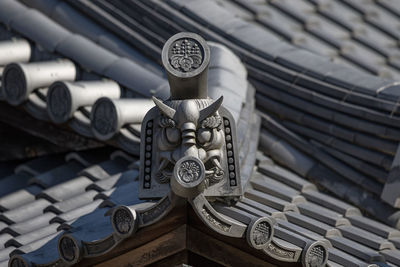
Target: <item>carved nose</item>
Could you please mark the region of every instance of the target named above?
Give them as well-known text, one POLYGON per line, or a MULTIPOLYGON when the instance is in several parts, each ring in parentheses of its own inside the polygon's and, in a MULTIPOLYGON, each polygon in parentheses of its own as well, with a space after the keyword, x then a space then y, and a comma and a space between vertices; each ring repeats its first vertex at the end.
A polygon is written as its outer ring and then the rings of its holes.
POLYGON ((195 145, 196 143, 196 135, 194 131, 190 130, 186 130, 182 132, 182 144, 185 145, 195 145))
POLYGON ((196 146, 196 126, 194 123, 190 122, 185 122, 187 123, 182 124, 181 128, 182 134, 182 140, 180 158, 181 158, 185 156, 190 156, 198 158, 198 150, 196 146))

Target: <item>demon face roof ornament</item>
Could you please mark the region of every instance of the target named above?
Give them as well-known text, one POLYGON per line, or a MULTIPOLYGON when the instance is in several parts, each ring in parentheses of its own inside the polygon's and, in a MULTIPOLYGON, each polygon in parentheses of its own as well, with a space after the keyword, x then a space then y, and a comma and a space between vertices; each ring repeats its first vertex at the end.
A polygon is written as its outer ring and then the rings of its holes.
POLYGON ((182 32, 173 36, 165 43, 162 53, 162 61, 167 73, 171 96, 168 100, 162 101, 154 97, 153 99, 156 106, 148 112, 142 123, 140 190, 139 196, 143 198, 159 198, 164 196, 171 190, 179 197, 192 198, 201 193, 208 197, 233 197, 241 195, 240 174, 237 155, 235 124, 229 111, 222 106, 223 96, 215 100, 208 98, 207 79, 207 73, 210 60, 210 50, 205 40, 197 34, 182 32))
POLYGON ((223 96, 216 100, 208 98, 207 87, 207 72, 210 59, 210 50, 205 40, 196 34, 183 32, 175 35, 168 40, 164 46, 162 53, 162 60, 167 73, 170 87, 171 97, 165 101, 152 97, 155 105, 146 115, 142 123, 141 136, 140 168, 139 183, 139 197, 145 199, 160 199, 157 203, 144 209, 135 209, 133 213, 128 207, 119 207, 114 210, 112 217, 113 226, 122 237, 127 233, 131 233, 125 225, 130 225, 130 229, 136 229, 153 223, 165 216, 178 202, 187 200, 204 223, 214 230, 224 235, 234 237, 244 237, 247 228, 252 240, 263 240, 256 245, 249 243, 258 249, 265 247, 273 235, 273 229, 272 222, 268 219, 262 220, 262 224, 269 224, 261 229, 268 229, 264 231, 256 230, 261 221, 254 222, 254 227, 249 227, 244 223, 229 218, 216 211, 210 202, 219 199, 231 200, 240 197, 242 193, 236 141, 236 125, 230 112, 222 106, 223 96), (133 216, 125 216, 129 213, 133 216))

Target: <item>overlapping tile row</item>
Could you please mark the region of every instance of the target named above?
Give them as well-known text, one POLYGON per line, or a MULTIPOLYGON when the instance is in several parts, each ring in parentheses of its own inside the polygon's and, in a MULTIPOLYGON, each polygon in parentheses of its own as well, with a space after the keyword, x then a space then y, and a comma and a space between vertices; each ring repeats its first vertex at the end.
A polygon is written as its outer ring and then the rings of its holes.
MULTIPOLYGON (((70 154, 65 157, 46 158, 35 160, 19 166, 16 170, 18 176, 24 174, 30 177, 23 189, 10 194, 4 193, 1 197, 3 208, 0 218, 1 224, 1 263, 5 265, 10 254, 16 262, 49 265, 68 265, 79 262, 82 258, 102 255, 120 243, 120 235, 115 233, 106 214, 110 215, 109 208, 118 205, 125 205, 133 208, 142 205, 133 192, 137 192, 137 170, 128 168, 134 160, 122 152, 115 152, 107 161, 105 153, 98 152, 77 153, 70 154), (77 248, 77 254, 63 254, 61 260, 60 253, 71 251, 62 247, 71 246, 72 241, 83 248, 77 248), (17 192, 30 191, 30 200, 25 200, 23 195, 15 196, 17 192), (33 193, 32 186, 37 186, 38 190, 33 193), (13 194, 18 201, 11 202, 13 194), (43 162, 49 163, 43 167, 43 162)), ((247 184, 244 197, 232 207, 215 203, 214 207, 222 213, 235 219, 246 217, 269 217, 276 221, 272 243, 263 251, 272 258, 288 262, 301 262, 306 266, 311 263, 304 255, 313 255, 328 249, 328 266, 371 266, 375 263, 387 263, 395 266, 399 264, 399 231, 362 216, 359 210, 355 207, 318 191, 312 183, 277 163, 259 152, 257 158, 257 169, 247 184)), ((7 181, 5 177, 0 182, 7 181)))
MULTIPOLYGON (((13 58, 4 58, 0 65, 5 66, 3 81, 6 81, 1 91, 4 99, 12 105, 23 105, 30 114, 39 119, 61 124, 66 124, 80 134, 89 137, 94 137, 118 146, 127 151, 134 154, 138 153, 141 120, 146 112, 153 105, 150 99, 133 99, 132 97, 155 95, 164 98, 168 98, 168 84, 161 74, 156 63, 145 58, 134 49, 72 9, 64 2, 53 1, 52 9, 44 9, 50 5, 44 5, 39 2, 29 2, 32 6, 34 3, 69 28, 64 28, 45 16, 14 1, 4 1, 4 8, 13 6, 15 14, 27 12, 35 15, 29 15, 24 19, 40 28, 42 24, 46 24, 53 38, 50 37, 48 32, 37 32, 23 26, 17 27, 8 13, 3 15, 3 22, 24 37, 28 37, 35 44, 30 44, 24 39, 3 42, 3 50, 13 48, 13 58), (68 41, 71 36, 79 37, 83 44, 79 45, 71 39, 77 49, 62 50, 63 43, 68 41), (93 40, 72 33, 67 30, 74 30, 93 40), (54 61, 42 61, 50 54, 54 61), (99 80, 104 76, 112 78, 117 82, 110 80, 99 80), (43 47, 47 50, 33 53, 38 48, 43 47), (82 22, 87 27, 78 27, 78 22, 82 22), (58 43, 54 43, 54 38, 60 38, 58 43), (109 42, 101 38, 104 34, 109 42), (115 74, 110 76, 106 70, 115 74), (113 50, 114 54, 104 48, 113 50), (98 60, 101 66, 93 61, 98 60), (20 80, 25 80, 25 83, 19 83, 20 80), (93 31, 100 35, 93 35, 93 31), (65 57, 69 59, 59 59, 65 57)), ((242 106, 236 104, 241 102, 247 91, 246 72, 243 66, 233 68, 241 63, 230 51, 217 44, 211 44, 214 54, 210 69, 210 97, 217 97, 224 93, 226 105, 237 119, 242 106), (235 64, 227 68, 223 65, 228 62, 235 64)))
MULTIPOLYGON (((228 214, 235 212, 240 214, 265 215, 275 218, 276 222, 274 237, 271 245, 263 251, 274 258, 288 261, 299 260, 304 255, 311 245, 317 242, 328 247, 328 266, 376 266, 373 264, 385 263, 395 266, 400 265, 400 248, 398 242, 400 231, 396 229, 363 216, 358 208, 318 190, 313 183, 278 162, 283 159, 277 155, 278 146, 281 146, 281 155, 285 154, 281 145, 276 140, 275 150, 264 150, 274 158, 273 160, 259 151, 257 169, 251 178, 243 198, 232 208, 220 208, 221 212, 228 214)), ((268 132, 263 135, 272 135, 268 132)), ((290 150, 285 152, 290 155, 290 150)))
MULTIPOLYGON (((30 38, 28 42, 21 38, 10 42, 3 42, 3 50, 14 57, 4 58, 0 65, 8 65, 3 74, 2 98, 6 100, 13 105, 22 105, 33 116, 42 120, 51 120, 57 123, 66 123, 80 134, 89 137, 93 136, 92 127, 99 126, 104 133, 113 132, 108 138, 115 137, 111 142, 127 144, 123 149, 133 153, 137 152, 139 139, 137 130, 140 125, 141 119, 140 114, 144 115, 149 106, 150 100, 123 100, 137 107, 135 118, 125 118, 124 124, 129 126, 120 131, 118 106, 113 103, 104 108, 111 108, 115 111, 112 118, 105 117, 101 112, 104 107, 100 107, 99 117, 93 117, 91 126, 90 109, 99 98, 104 97, 115 99, 150 95, 149 91, 166 82, 163 78, 142 66, 143 56, 138 56, 138 63, 131 59, 117 56, 86 38, 79 36, 68 31, 41 13, 32 9, 27 8, 16 1, 3 1, 1 10, 13 10, 13 15, 7 11, 1 14, 2 23, 12 29, 14 34, 30 38), (18 20, 14 20, 18 15, 24 14, 24 23, 18 26, 18 20), (104 76, 116 79, 119 84, 110 80, 99 80, 104 76), (115 74, 106 74, 106 70, 112 72, 120 68, 115 74), (47 31, 36 31, 44 27, 48 27, 47 31), (135 86, 140 87, 140 92, 135 90, 135 86), (11 46, 14 51, 7 51, 11 46), (76 45, 79 40, 80 45, 76 45)), ((148 65, 154 65, 153 61, 147 60, 148 65)), ((131 58, 136 57, 132 53, 131 58)))
MULTIPOLYGON (((91 213, 101 214, 97 210, 106 211, 110 207, 121 203, 132 204, 141 202, 131 192, 135 191, 135 179, 139 171, 131 164, 136 160, 124 153, 117 151, 110 155, 108 150, 104 149, 56 156, 49 156, 36 159, 20 165, 15 170, 15 174, 0 179, 2 191, 0 198, 1 208, 0 219, 1 231, 0 238, 1 242, 0 247, 1 262, 8 260, 10 253, 19 255, 35 251, 40 248, 48 255, 37 258, 34 253, 29 254, 33 262, 38 263, 42 261, 52 261, 54 257, 58 257, 57 246, 49 246, 54 242, 54 238, 64 230, 73 228, 84 220, 84 215, 91 213)), ((104 218, 104 212, 97 220, 104 218)), ((99 231, 100 234, 107 235, 104 231, 99 231)))
MULTIPOLYGON (((141 63, 146 60, 135 55, 137 49, 157 61, 161 44, 175 31, 188 30, 202 34, 206 39, 220 42, 235 51, 246 64, 252 82, 257 90, 256 97, 262 117, 261 147, 276 163, 260 155, 257 172, 249 179, 253 166, 255 143, 248 140, 257 139, 258 131, 252 131, 259 123, 257 117, 252 115, 254 90, 247 83, 245 70, 237 58, 223 46, 211 44, 214 61, 210 63, 210 96, 216 97, 222 89, 227 104, 237 120, 241 163, 247 186, 245 197, 233 207, 222 206, 218 208, 233 217, 272 216, 277 222, 274 239, 265 253, 277 259, 311 264, 305 255, 321 255, 324 246, 329 248, 328 263, 332 266, 367 266, 375 262, 399 265, 399 231, 362 216, 357 208, 320 192, 306 178, 346 201, 359 207, 377 219, 398 227, 398 211, 381 201, 379 197, 392 163, 399 140, 398 85, 391 80, 385 80, 365 74, 364 70, 379 74, 395 76, 396 70, 391 61, 388 70, 375 66, 380 59, 359 44, 336 44, 343 49, 334 61, 343 61, 345 66, 336 65, 326 58, 295 47, 282 40, 282 34, 294 44, 325 55, 335 55, 332 44, 344 34, 336 25, 321 17, 323 1, 314 1, 321 11, 311 18, 317 20, 314 24, 304 15, 312 4, 271 1, 270 6, 262 5, 253 10, 250 1, 134 1, 127 3, 96 1, 96 5, 83 1, 70 1, 73 5, 103 26, 107 31, 77 13, 63 2, 52 1, 52 9, 36 1, 27 1, 72 32, 77 32, 99 44, 96 51, 102 51, 102 46, 120 56, 131 55, 130 59, 141 63), (291 20, 293 29, 306 24, 307 34, 281 28, 287 25, 278 20, 291 20), (71 18, 80 18, 87 27, 100 34, 96 37, 83 27, 78 30, 71 18), (318 24, 332 28, 335 37, 324 35, 318 24), (112 45, 123 43, 121 39, 136 48, 121 50, 112 45), (112 12, 113 7, 124 11, 131 20, 112 12), (373 58, 364 61, 353 49, 373 58), (292 5, 301 5, 305 8, 295 9, 292 5), (107 41, 98 37, 105 34, 107 41)), ((115 200, 118 204, 133 205, 137 199, 127 193, 136 190, 133 183, 115 195, 112 187, 122 176, 103 177, 104 173, 95 166, 93 172, 87 171, 80 176, 73 176, 54 182, 51 177, 21 173, 17 174, 32 183, 16 192, 21 195, 9 193, 3 204, 0 224, 5 230, 3 238, 8 245, 0 252, 0 256, 30 252, 20 258, 38 264, 61 263, 56 242, 66 247, 77 246, 80 255, 61 255, 72 262, 87 256, 91 248, 103 248, 93 255, 106 253, 116 242, 108 219, 103 216, 110 199, 119 196, 125 199, 115 200), (44 225, 37 231, 22 232, 24 221, 35 215, 35 225, 44 225), (87 227, 95 222, 102 233, 90 232, 87 227), (74 223, 69 221, 86 213, 92 212, 74 223), (72 198, 66 188, 70 188, 79 195, 72 198), (49 217, 37 216, 36 208, 49 217), (63 235, 58 230, 70 230, 69 235, 63 235), (93 239, 109 245, 100 246, 93 239), (38 236, 46 238, 35 241, 38 236)), ((61 35, 51 40, 36 33, 23 32, 25 27, 11 20, 21 10, 51 24, 47 17, 27 10, 17 4, 10 14, 4 14, 7 25, 29 39, 43 45, 48 52, 38 51, 39 55, 54 57, 54 51, 75 61, 78 72, 96 78, 102 77, 81 70, 89 69, 103 76, 110 77, 106 64, 116 57, 106 52, 100 66, 89 55, 75 54, 66 48, 59 50, 55 40, 61 41, 61 35)), ((123 99, 110 97, 76 110, 69 126, 78 130, 88 123, 94 108, 98 107, 101 120, 110 120, 100 114, 116 114, 115 124, 100 123, 97 138, 108 139, 107 133, 115 131, 127 123, 120 114, 128 111, 123 99)), ((36 90, 28 103, 40 103, 26 107, 31 114, 41 114, 32 107, 52 109, 48 101, 50 89, 55 90, 55 99, 69 94, 72 102, 85 99, 77 87, 86 87, 90 93, 90 84, 80 80, 77 84, 66 80, 49 89, 36 90)), ((114 81, 98 82, 96 87, 109 83, 112 89, 106 91, 117 94, 120 87, 120 95, 138 96, 144 91, 162 97, 168 89, 164 81, 152 87, 141 87, 127 76, 120 77, 114 72, 114 81), (127 81, 131 81, 136 92, 127 86, 127 81)), ((393 37, 397 33, 380 19, 376 18, 368 17, 367 31, 371 32, 377 27, 393 37)), ((71 160, 59 167, 58 171, 66 174, 79 171, 80 166, 71 160)), ((54 104, 54 114, 69 118, 74 106, 64 109, 54 104)), ((139 124, 133 124, 118 131, 139 134, 139 124)), ((368 12, 356 3, 345 1, 345 12, 349 5, 360 12, 368 12)), ((118 137, 121 147, 131 146, 133 154, 138 149, 118 137)), ((66 37, 83 45, 89 42, 76 37, 66 37)), ((383 1, 379 1, 379 12, 390 5, 383 1)), ((369 39, 353 38, 365 46, 369 39)), ((141 74, 154 67, 150 61, 141 74)), ((163 79, 155 69, 157 80, 163 79)), ((385 57, 393 58, 391 50, 385 57)), ((5 1, 6 5, 14 5, 12 1, 5 1)))
MULTIPOLYGON (((244 19, 263 26, 289 42, 295 45, 317 53, 331 57, 335 61, 355 66, 359 69, 382 77, 399 78, 399 61, 398 42, 400 33, 398 29, 399 23, 397 15, 389 6, 382 5, 379 1, 368 1, 360 5, 353 1, 323 1, 305 0, 293 2, 289 1, 238 1, 219 1, 220 4, 226 8, 230 6, 239 6, 236 10, 247 11, 244 19)), ((395 1, 386 1, 393 5, 395 1)), ((238 17, 242 14, 237 12, 238 17)))
MULTIPOLYGON (((108 160, 98 152, 92 153, 72 153, 63 158, 45 158, 26 163, 17 167, 15 176, 3 178, 5 185, 9 188, 0 199, 0 203, 2 212, 0 218, 2 247, 0 254, 3 260, 2 264, 7 265, 8 257, 12 257, 12 264, 42 264, 46 266, 56 264, 61 266, 74 264, 87 257, 93 257, 103 255, 128 236, 123 236, 114 230, 107 215, 111 214, 109 208, 119 204, 133 208, 141 208, 137 204, 143 202, 137 198, 138 188, 136 165, 130 157, 121 152, 114 152, 108 160), (77 247, 77 251, 72 254, 68 248, 77 247), (49 161, 47 167, 42 165, 49 161), (19 182, 14 178, 21 177, 19 182), (14 185, 9 184, 14 181, 14 185)), ((240 164, 242 177, 244 186, 253 171, 257 146, 260 123, 260 119, 254 112, 255 106, 254 89, 250 86, 239 103, 245 102, 237 106, 237 132, 240 164)), ((215 44, 212 48, 218 60, 223 60, 225 53, 221 53, 227 48, 215 44)), ((212 78, 217 84, 221 79, 217 75, 212 78)), ((213 62, 209 68, 216 67, 213 62)), ((243 75, 242 71, 236 75, 243 75)), ((211 91, 215 94, 219 91, 211 91)))
MULTIPOLYGON (((315 149, 322 150, 329 160, 315 158, 335 174, 339 173, 344 178, 343 183, 362 185, 378 202, 388 175, 392 167, 392 162, 398 146, 400 133, 399 108, 399 91, 397 82, 369 75, 348 64, 337 64, 327 58, 297 47, 282 39, 276 32, 260 24, 250 21, 253 17, 247 9, 253 3, 246 1, 233 3, 228 1, 154 1, 150 3, 145 1, 131 1, 124 8, 120 4, 112 3, 113 7, 129 14, 134 11, 142 14, 142 18, 136 18, 143 26, 156 31, 155 24, 160 28, 158 32, 162 37, 167 29, 174 30, 183 29, 200 33, 208 39, 223 43, 237 53, 245 63, 249 73, 250 80, 257 90, 256 99, 260 110, 280 119, 283 125, 299 136, 308 141, 306 150, 315 149), (152 24, 146 23, 152 18, 152 24), (153 11, 152 6, 158 7, 153 11)), ((270 5, 260 4, 255 12, 272 12, 281 14, 284 18, 298 15, 295 20, 308 19, 300 14, 305 10, 292 8, 293 3, 280 4, 273 0, 270 5)), ((107 16, 102 17, 82 1, 78 1, 73 5, 101 23, 115 27, 109 18, 113 16, 109 8, 99 6, 107 16)), ((357 205, 364 210, 369 207, 358 200, 357 205)), ((297 5, 313 6, 300 1, 297 5)), ((277 23, 283 27, 289 23, 277 23)), ((372 62, 368 62, 373 67, 377 65, 372 62)), ((373 26, 366 24, 367 30, 373 26)), ((312 51, 312 45, 306 45, 312 51)), ((271 19, 264 19, 272 24, 271 19)))

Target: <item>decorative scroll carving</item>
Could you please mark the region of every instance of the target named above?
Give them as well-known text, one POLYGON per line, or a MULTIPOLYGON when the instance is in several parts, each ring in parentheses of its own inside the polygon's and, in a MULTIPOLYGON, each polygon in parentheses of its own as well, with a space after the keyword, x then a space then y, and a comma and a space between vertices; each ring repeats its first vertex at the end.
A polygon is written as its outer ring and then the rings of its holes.
POLYGON ((270 242, 264 249, 267 253, 268 254, 272 256, 276 256, 273 258, 276 258, 280 260, 291 261, 289 262, 296 261, 296 256, 295 252, 288 250, 285 249, 276 245, 274 242, 270 242))
POLYGON ((215 216, 204 206, 201 212, 203 215, 205 219, 206 219, 213 225, 220 230, 225 232, 229 232, 230 228, 231 228, 230 225, 229 225, 225 223, 220 220, 215 216))
POLYGON ((198 41, 192 38, 185 38, 183 39, 179 39, 172 43, 169 49, 168 54, 170 63, 173 68, 182 72, 189 72, 194 70, 198 68, 202 64, 203 60, 201 45, 198 41))
POLYGON ((103 240, 95 242, 85 243, 85 250, 86 248, 87 255, 92 256, 100 255, 104 253, 113 247, 116 243, 114 238, 113 235, 110 235, 110 236, 103 240))
POLYGON ((169 197, 165 197, 165 198, 147 210, 146 210, 142 212, 138 212, 142 222, 142 225, 146 225, 151 223, 158 219, 161 215, 167 211, 171 204, 169 197))

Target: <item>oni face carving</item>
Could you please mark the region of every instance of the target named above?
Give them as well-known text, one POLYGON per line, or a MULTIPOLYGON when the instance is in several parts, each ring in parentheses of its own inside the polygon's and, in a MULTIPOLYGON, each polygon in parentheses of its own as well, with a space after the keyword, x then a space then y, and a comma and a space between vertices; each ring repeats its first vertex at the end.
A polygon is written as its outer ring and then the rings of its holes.
MULTIPOLYGON (((224 175, 224 171, 221 162, 223 156, 224 136, 222 117, 220 116, 218 111, 222 102, 222 97, 214 102, 210 99, 196 99, 168 101, 164 103, 154 98, 154 100, 161 114, 158 118, 158 122, 159 129, 155 135, 156 144, 159 154, 157 162, 158 166, 155 174, 161 183, 165 183, 169 182, 172 175, 175 164, 181 158, 190 156, 198 159, 204 164, 206 181, 206 186, 212 185, 221 181, 224 175)), ((200 168, 196 162, 185 162, 180 169, 180 176, 189 181, 195 179, 199 174, 200 168)))
POLYGON ((149 199, 160 198, 171 192, 181 197, 192 198, 200 194, 209 197, 236 197, 241 195, 239 157, 236 141, 236 125, 230 112, 222 106, 223 97, 216 100, 210 99, 208 95, 207 76, 210 59, 210 50, 205 40, 196 34, 192 33, 182 32, 171 37, 165 44, 162 51, 162 60, 167 76, 170 87, 170 99, 163 101, 153 97, 155 105, 146 115, 142 123, 140 151, 139 197, 149 199))

